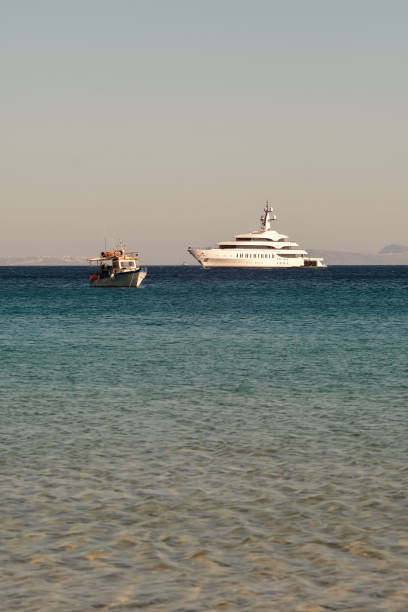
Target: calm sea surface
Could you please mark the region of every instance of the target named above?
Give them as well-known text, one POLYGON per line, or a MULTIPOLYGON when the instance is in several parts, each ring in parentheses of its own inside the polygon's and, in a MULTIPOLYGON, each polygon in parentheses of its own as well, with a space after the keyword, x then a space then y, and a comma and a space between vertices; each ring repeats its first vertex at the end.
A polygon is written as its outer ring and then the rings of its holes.
POLYGON ((326 270, 210 271, 185 267, 151 267, 142 290, 88 288, 86 268, 0 268, 1 331, 0 410, 0 605, 2 609, 36 611, 138 610, 174 612, 223 611, 406 611, 408 607, 408 267, 331 267, 326 270))

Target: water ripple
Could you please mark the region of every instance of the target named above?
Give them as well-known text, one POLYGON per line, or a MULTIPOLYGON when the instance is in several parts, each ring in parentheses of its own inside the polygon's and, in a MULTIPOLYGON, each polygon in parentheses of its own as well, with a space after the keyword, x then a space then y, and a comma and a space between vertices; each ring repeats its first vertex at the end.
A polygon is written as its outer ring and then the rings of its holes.
POLYGON ((323 612, 327 610, 404 611, 408 606, 407 434, 405 338, 408 327, 408 269, 385 271, 335 269, 321 275, 205 275, 201 270, 157 269, 143 292, 96 293, 83 286, 78 270, 67 271, 65 280, 38 270, 36 284, 29 275, 6 280, 1 287, 4 303, 2 396, 0 432, 2 563, 1 598, 6 610, 143 610, 178 612, 213 610, 323 612), (120 321, 98 316, 113 306, 121 311, 120 321))

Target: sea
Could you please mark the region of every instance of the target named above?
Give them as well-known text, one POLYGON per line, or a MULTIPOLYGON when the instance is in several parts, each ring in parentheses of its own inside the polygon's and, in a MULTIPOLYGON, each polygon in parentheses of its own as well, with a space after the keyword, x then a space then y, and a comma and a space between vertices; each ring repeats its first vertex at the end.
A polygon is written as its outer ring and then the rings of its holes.
POLYGON ((48 611, 138 610, 164 612, 239 611, 249 612, 402 611, 408 610, 408 267, 377 266, 281 270, 203 270, 197 266, 151 266, 141 289, 89 288, 87 267, 0 267, 0 326, 1 348, 0 393, 0 604, 1 610, 48 611))

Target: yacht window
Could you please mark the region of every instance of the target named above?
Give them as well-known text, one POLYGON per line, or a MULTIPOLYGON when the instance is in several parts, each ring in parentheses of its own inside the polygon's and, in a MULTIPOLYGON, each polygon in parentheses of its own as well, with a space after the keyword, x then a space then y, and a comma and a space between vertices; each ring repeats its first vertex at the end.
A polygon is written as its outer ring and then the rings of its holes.
POLYGON ((135 264, 134 265, 134 261, 121 261, 121 267, 124 268, 133 268, 135 264))

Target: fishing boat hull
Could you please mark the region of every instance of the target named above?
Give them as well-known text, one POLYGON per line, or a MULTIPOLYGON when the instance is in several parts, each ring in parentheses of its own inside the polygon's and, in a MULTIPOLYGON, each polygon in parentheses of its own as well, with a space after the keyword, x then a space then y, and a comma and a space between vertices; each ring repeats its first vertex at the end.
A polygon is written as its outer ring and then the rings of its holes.
POLYGON ((107 287, 130 288, 139 288, 147 274, 147 270, 144 268, 140 268, 139 270, 119 273, 106 276, 102 276, 99 274, 93 274, 90 276, 89 283, 91 287, 107 287))

